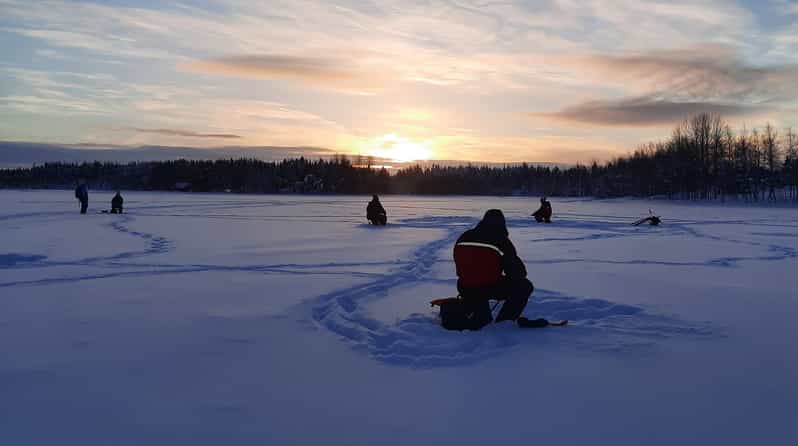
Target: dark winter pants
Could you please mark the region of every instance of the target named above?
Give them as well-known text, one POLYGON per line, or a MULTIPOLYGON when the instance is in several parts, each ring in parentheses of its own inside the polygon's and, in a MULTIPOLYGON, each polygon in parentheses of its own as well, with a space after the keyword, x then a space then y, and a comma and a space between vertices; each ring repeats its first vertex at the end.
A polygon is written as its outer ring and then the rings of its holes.
POLYGON ((387 221, 387 217, 388 216, 380 214, 382 215, 373 216, 373 217, 369 219, 372 224, 375 225, 386 225, 387 221))
POLYGON ((500 279, 497 283, 489 287, 474 289, 459 288, 462 297, 466 299, 480 299, 484 300, 493 299, 503 301, 503 305, 496 319, 496 322, 507 320, 515 320, 522 314, 534 289, 533 284, 527 278, 519 279, 511 279, 505 276, 500 279))
POLYGON ((80 201, 81 205, 81 208, 80 213, 82 214, 87 214, 88 200, 82 200, 80 201))

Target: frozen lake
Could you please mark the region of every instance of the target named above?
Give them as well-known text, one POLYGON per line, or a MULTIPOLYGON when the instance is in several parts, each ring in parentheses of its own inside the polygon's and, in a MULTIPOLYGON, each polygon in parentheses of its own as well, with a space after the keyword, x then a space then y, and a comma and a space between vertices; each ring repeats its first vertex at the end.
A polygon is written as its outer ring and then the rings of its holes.
POLYGON ((90 192, 89 215, 80 215, 72 191, 0 191, 0 444, 195 444, 343 444, 362 445, 538 443, 638 445, 709 444, 798 445, 798 327, 798 210, 792 208, 622 200, 553 199, 554 224, 537 224, 528 216, 538 205, 536 198, 383 196, 390 224, 380 229, 365 224, 366 197, 125 193, 125 215, 99 214, 110 206, 111 192, 90 192), (520 330, 510 324, 491 325, 479 332, 447 332, 439 327, 429 300, 456 294, 452 243, 490 207, 505 211, 511 236, 537 288, 524 315, 572 320, 566 329, 520 330), (664 218, 660 228, 629 225, 651 208, 664 218))

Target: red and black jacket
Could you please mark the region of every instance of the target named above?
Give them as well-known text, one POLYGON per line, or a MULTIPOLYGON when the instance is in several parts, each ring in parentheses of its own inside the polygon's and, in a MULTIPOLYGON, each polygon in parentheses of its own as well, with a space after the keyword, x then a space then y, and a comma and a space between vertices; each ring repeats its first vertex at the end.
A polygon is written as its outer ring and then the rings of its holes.
POLYGON ((462 234, 455 244, 454 251, 454 257, 458 278, 458 289, 462 292, 469 289, 478 289, 492 286, 504 275, 512 279, 521 279, 526 278, 527 274, 525 266, 519 257, 514 246, 506 234, 506 229, 503 231, 478 225, 476 228, 469 230, 462 234))

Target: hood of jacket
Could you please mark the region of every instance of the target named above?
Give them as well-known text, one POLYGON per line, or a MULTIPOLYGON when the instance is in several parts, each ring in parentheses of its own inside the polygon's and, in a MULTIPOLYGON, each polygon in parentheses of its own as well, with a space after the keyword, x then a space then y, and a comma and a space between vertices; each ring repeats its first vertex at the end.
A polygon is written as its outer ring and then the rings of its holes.
POLYGON ((492 239, 500 240, 499 239, 507 238, 509 235, 506 225, 506 220, 501 210, 497 209, 490 209, 485 214, 482 220, 477 225, 475 228, 476 231, 492 239))

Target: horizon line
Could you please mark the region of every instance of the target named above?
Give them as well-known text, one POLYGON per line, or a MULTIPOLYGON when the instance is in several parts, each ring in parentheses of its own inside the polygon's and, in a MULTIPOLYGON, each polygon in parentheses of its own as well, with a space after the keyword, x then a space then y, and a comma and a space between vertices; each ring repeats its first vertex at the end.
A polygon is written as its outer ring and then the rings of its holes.
MULTIPOLYGON (((606 161, 595 160, 571 162, 521 160, 503 161, 439 158, 422 159, 410 161, 401 161, 379 156, 357 153, 350 153, 319 146, 305 145, 230 145, 208 146, 150 144, 129 144, 86 142, 70 143, 15 140, 0 140, 0 149, 7 145, 18 146, 39 146, 44 149, 62 149, 87 152, 98 151, 130 151, 152 149, 159 149, 190 150, 199 152, 206 151, 210 152, 228 150, 277 151, 281 150, 292 151, 315 151, 307 154, 296 153, 278 154, 277 159, 322 159, 343 156, 353 162, 355 158, 371 159, 378 163, 399 165, 403 167, 424 164, 444 163, 451 164, 479 164, 502 165, 541 164, 563 166, 572 166, 580 164, 591 164, 595 161, 601 163, 606 161)), ((156 159, 142 159, 139 161, 160 161, 156 159)), ((63 160, 54 160, 42 162, 58 162, 63 160)))

